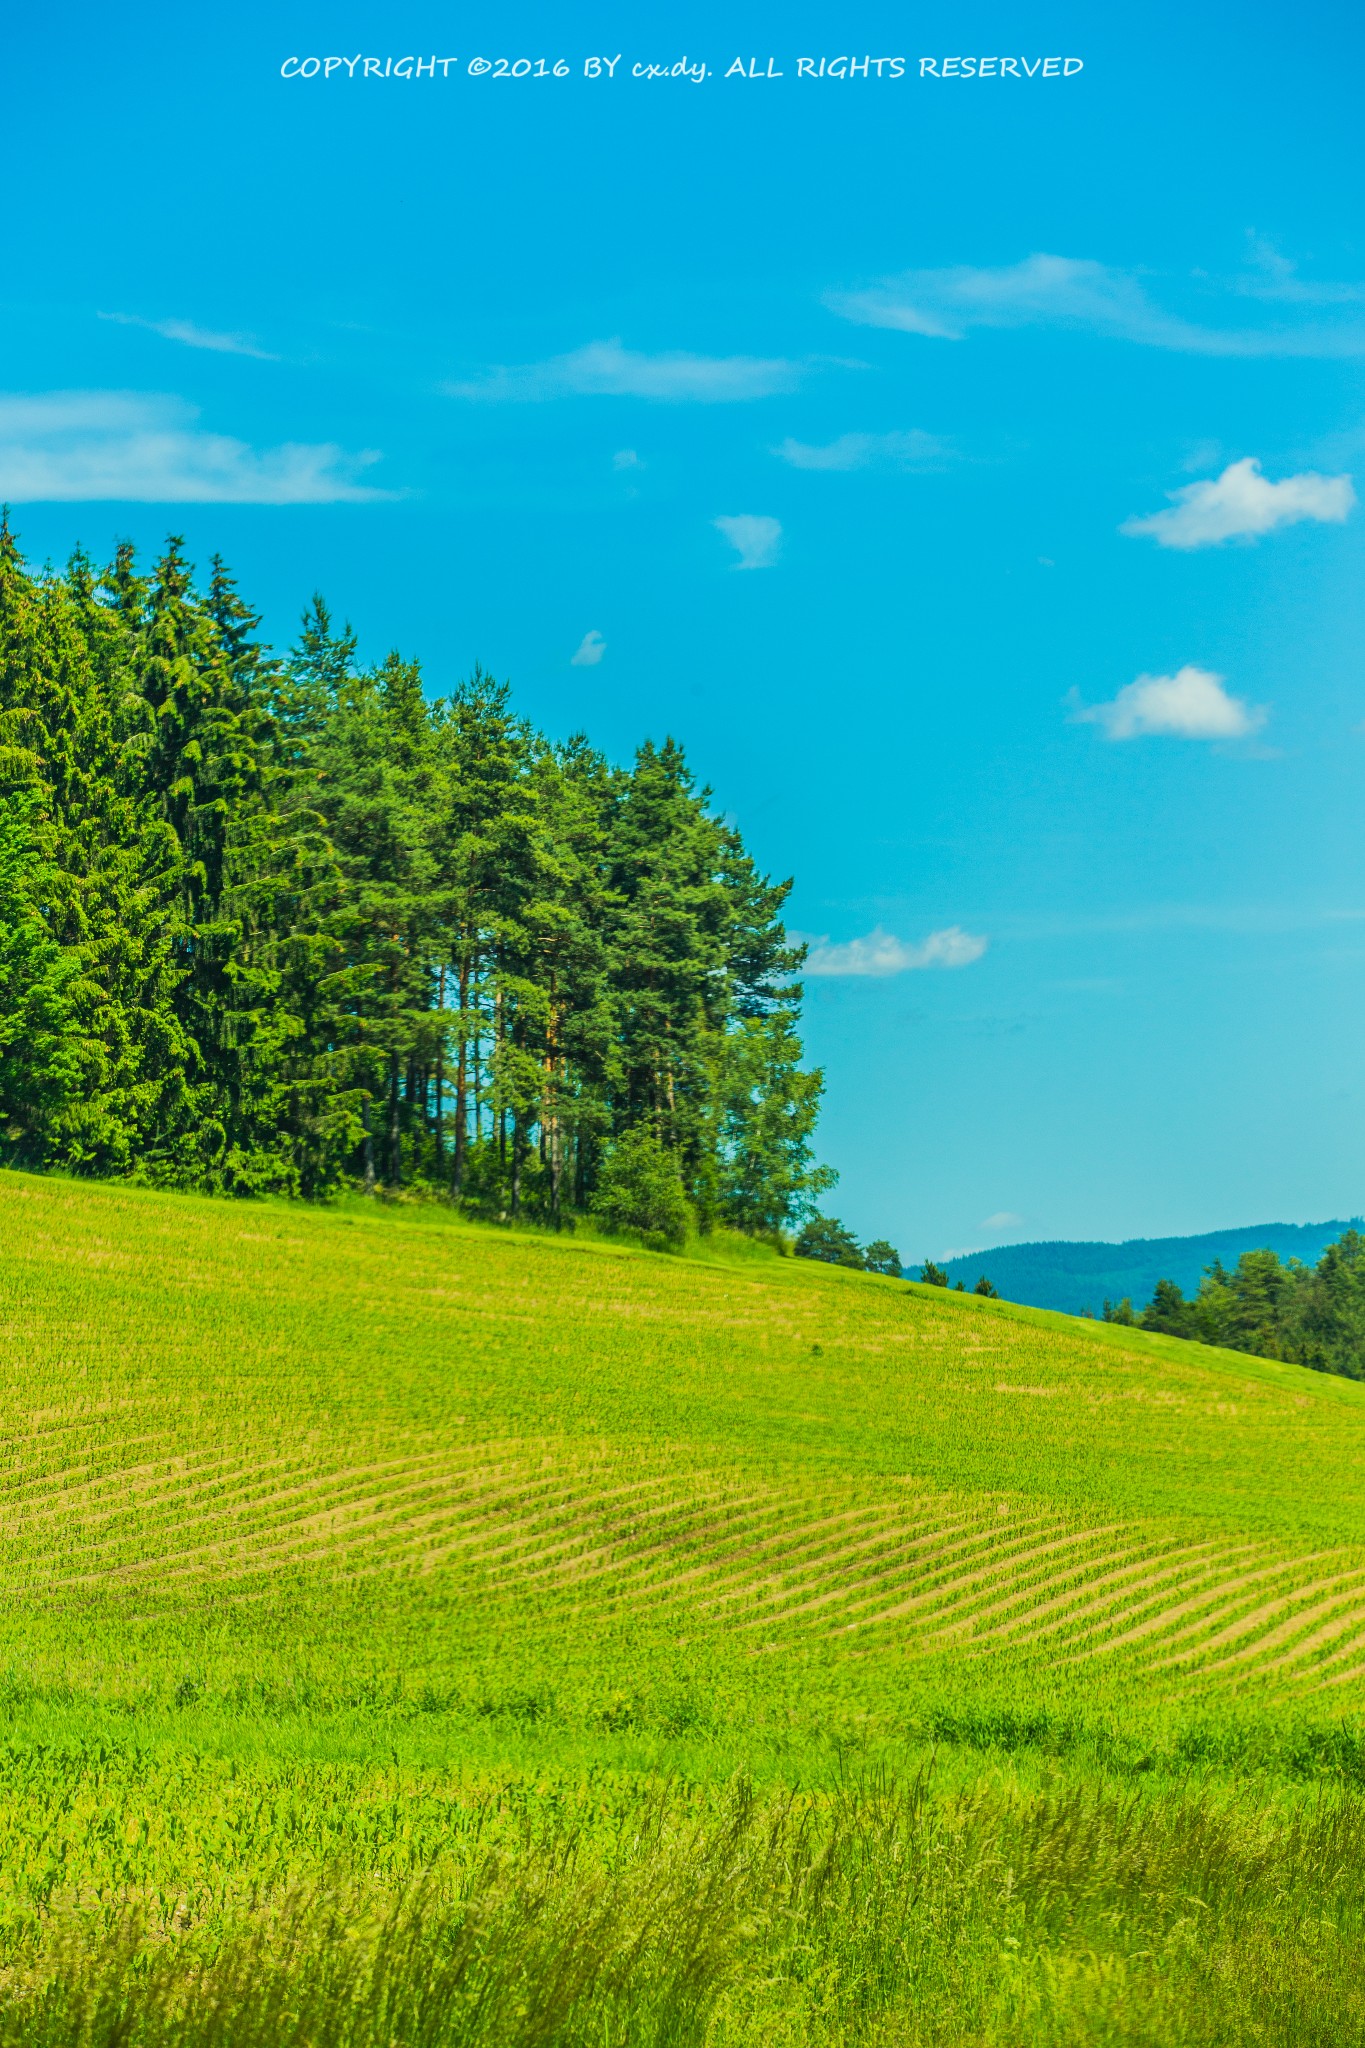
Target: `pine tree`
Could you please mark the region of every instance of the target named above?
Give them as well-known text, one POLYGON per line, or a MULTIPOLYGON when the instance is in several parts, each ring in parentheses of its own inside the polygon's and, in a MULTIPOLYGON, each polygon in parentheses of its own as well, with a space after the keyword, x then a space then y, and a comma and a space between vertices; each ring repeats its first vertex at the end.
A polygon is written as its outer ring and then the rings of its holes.
POLYGON ((816 1216, 806 1222, 794 1245, 795 1256, 860 1270, 864 1264, 863 1252, 855 1235, 839 1219, 816 1216))
POLYGON ((864 1249, 864 1265, 866 1270, 899 1279, 903 1274, 903 1267, 898 1250, 886 1240, 878 1239, 869 1243, 864 1249))
POLYGON ((630 771, 615 770, 580 737, 553 748, 512 711, 506 688, 479 672, 445 701, 428 700, 418 667, 394 654, 373 671, 358 666, 355 636, 315 597, 287 662, 276 662, 220 557, 202 594, 177 538, 146 577, 126 545, 102 575, 77 553, 63 575, 31 576, 7 525, 0 524, 0 775, 7 797, 0 851, 0 1103, 12 1158, 227 1191, 323 1194, 352 1177, 371 1187, 429 1183, 487 1211, 561 1219, 623 1181, 624 1161, 653 1147, 701 1222, 771 1232, 801 1218, 832 1179, 810 1153, 822 1079, 801 1064, 799 963, 780 920, 789 885, 766 880, 694 783, 677 743, 643 747, 630 771))

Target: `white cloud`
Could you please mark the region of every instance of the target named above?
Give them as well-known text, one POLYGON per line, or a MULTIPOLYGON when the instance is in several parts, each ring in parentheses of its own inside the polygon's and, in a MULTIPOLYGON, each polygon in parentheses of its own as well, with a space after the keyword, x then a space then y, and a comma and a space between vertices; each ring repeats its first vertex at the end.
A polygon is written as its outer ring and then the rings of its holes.
POLYGON ((641 469, 645 466, 637 452, 633 449, 621 449, 613 456, 613 468, 618 472, 641 469))
POLYGON ((777 519, 761 515, 746 514, 716 517, 711 523, 735 549, 739 558, 732 566, 738 570, 757 570, 773 565, 779 553, 783 527, 777 519))
POLYGON ((1023 1217, 1013 1212, 1002 1211, 985 1218, 979 1227, 984 1231, 997 1232, 1021 1227, 1024 1221, 1023 1217))
POLYGON ((826 301, 836 313, 857 323, 959 341, 973 327, 1016 328, 1034 325, 1079 325, 1142 340, 1162 340, 1172 346, 1184 323, 1170 321, 1150 304, 1136 279, 1093 261, 1037 253, 1014 265, 988 269, 969 266, 906 272, 858 292, 829 294, 826 301))
POLYGON ((262 349, 253 335, 237 332, 221 332, 202 328, 189 321, 174 319, 156 321, 125 313, 99 313, 100 319, 149 331, 162 337, 194 348, 241 355, 267 361, 279 361, 278 356, 262 349))
POLYGON ((624 396, 664 402, 728 402, 757 399, 793 389, 803 374, 803 365, 792 361, 741 356, 711 357, 682 352, 643 353, 626 349, 619 338, 595 342, 540 363, 491 366, 472 379, 447 383, 443 388, 448 396, 481 401, 530 402, 570 396, 624 396))
POLYGON ((396 494, 361 485, 356 478, 380 457, 374 450, 351 454, 336 444, 287 443, 265 450, 197 427, 198 409, 173 395, 112 391, 68 391, 34 394, 0 394, 0 499, 15 502, 122 500, 127 502, 288 504, 377 501, 396 494))
MULTIPOLYGON (((825 303, 838 315, 856 323, 941 339, 962 340, 971 329, 1071 328, 1156 347, 1220 356, 1357 356, 1365 353, 1365 327, 1357 318, 1332 324, 1220 328, 1201 325, 1169 313, 1153 302, 1137 275, 1090 260, 1038 253, 1012 265, 993 267, 958 266, 901 273, 858 290, 827 293, 825 303)), ((1236 293, 1214 286, 1216 298, 1236 302, 1236 293)))
POLYGON ((913 467, 941 460, 950 452, 948 444, 938 437, 917 429, 876 434, 850 432, 825 445, 806 444, 789 437, 771 452, 796 468, 821 471, 848 471, 876 466, 913 467))
POLYGON ((1249 457, 1230 463, 1217 478, 1201 480, 1168 493, 1172 503, 1169 509, 1124 521, 1119 530, 1130 536, 1150 535, 1163 547, 1191 550, 1238 538, 1253 539, 1285 526, 1308 520, 1339 523, 1346 519, 1357 500, 1350 476, 1305 472, 1274 482, 1263 476, 1258 459, 1249 457))
POLYGON ((602 659, 606 650, 606 642, 600 630, 592 629, 585 634, 576 651, 571 658, 571 665, 578 667, 596 666, 602 659))
POLYGON ((962 968, 979 960, 987 950, 987 939, 954 926, 934 932, 919 944, 906 943, 879 927, 866 936, 832 946, 825 937, 813 942, 803 971, 814 976, 850 976, 883 977, 930 968, 962 968))
POLYGON ((1245 738, 1260 728, 1267 716, 1266 707, 1254 707, 1224 690, 1222 677, 1188 664, 1169 676, 1143 674, 1119 691, 1114 700, 1089 707, 1077 705, 1073 714, 1078 721, 1098 724, 1110 740, 1122 741, 1144 736, 1168 736, 1186 739, 1219 740, 1245 738))
POLYGON ((1248 230, 1248 255, 1251 269, 1235 280, 1235 288, 1245 296, 1314 305, 1333 305, 1357 303, 1365 298, 1365 288, 1358 284, 1308 281, 1298 277, 1296 264, 1288 258, 1267 238, 1248 230))

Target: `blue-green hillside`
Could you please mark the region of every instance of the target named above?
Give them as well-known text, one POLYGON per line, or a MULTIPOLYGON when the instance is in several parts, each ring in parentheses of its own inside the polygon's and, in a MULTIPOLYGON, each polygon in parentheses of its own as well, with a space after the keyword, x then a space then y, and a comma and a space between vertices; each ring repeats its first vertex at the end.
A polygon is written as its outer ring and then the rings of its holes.
POLYGON ((1100 1315, 1104 1300, 1130 1299, 1137 1309, 1149 1301, 1159 1279, 1171 1279, 1189 1296, 1197 1290, 1202 1271, 1216 1259, 1231 1268, 1245 1251, 1268 1247, 1284 1261, 1294 1258, 1310 1264, 1348 1229, 1362 1225, 1360 1218, 1312 1224, 1269 1223, 1182 1237, 1125 1240, 1121 1242, 1043 1241, 1006 1245, 941 1260, 954 1286, 961 1279, 969 1289, 983 1272, 1006 1299, 1073 1315, 1100 1315))

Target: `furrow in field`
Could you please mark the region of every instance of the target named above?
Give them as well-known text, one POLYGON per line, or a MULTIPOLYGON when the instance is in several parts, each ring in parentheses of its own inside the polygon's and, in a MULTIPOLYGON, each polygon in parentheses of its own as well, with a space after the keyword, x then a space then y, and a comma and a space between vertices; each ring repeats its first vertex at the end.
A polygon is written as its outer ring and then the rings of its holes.
POLYGON ((179 1473, 167 1473, 164 1460, 150 1460, 138 1465, 101 1470, 93 1475, 81 1477, 72 1468, 15 1486, 0 1512, 7 1534, 12 1523, 16 1534, 41 1530, 54 1521, 63 1526, 75 1515, 89 1514, 91 1505, 99 1507, 110 1498, 119 1509, 128 1509, 130 1496, 153 1507, 162 1490, 222 1482, 224 1476, 235 1476, 243 1469, 239 1453, 230 1461, 226 1456, 204 1461, 179 1473))
POLYGON ((182 1528, 188 1518, 199 1524, 238 1522, 268 1512, 275 1502, 314 1493, 323 1488, 357 1483, 343 1474, 294 1466, 289 1487, 273 1487, 263 1495, 255 1470, 244 1469, 211 1482, 189 1485, 180 1496, 170 1495, 157 1501, 153 1512, 144 1514, 120 1501, 82 1518, 79 1531, 95 1549, 119 1540, 122 1525, 130 1525, 138 1536, 154 1535, 169 1521, 182 1528))
POLYGON ((1124 1585, 1154 1562, 1149 1544, 1139 1531, 1087 1530, 1066 1532, 1065 1550, 1055 1556, 1045 1549, 1037 1557, 1021 1555, 1016 1571, 1004 1571, 964 1596, 969 1611, 945 1626, 944 1634, 960 1634, 965 1628, 984 1636, 1002 1634, 1055 1609, 1061 1611, 1097 1592, 1100 1603, 1123 1596, 1124 1585))
MULTIPOLYGON (((549 1567, 544 1576, 552 1569, 579 1588, 589 1580, 642 1565, 683 1542, 698 1540, 688 1533, 699 1521, 706 1530, 716 1528, 715 1515, 759 1504, 769 1513, 781 1513, 783 1503, 768 1503, 769 1497, 762 1494, 734 1496, 723 1488, 707 1493, 697 1488, 683 1502, 675 1497, 648 1511, 647 1519, 676 1514, 679 1524, 670 1530, 641 1532, 637 1527, 608 1532, 604 1541, 599 1527, 583 1530, 582 1540, 593 1546, 573 1559, 568 1567, 549 1567)), ((726 1527, 721 1541, 742 1533, 741 1528, 726 1527)))
POLYGON ((1043 1546, 1035 1553, 1024 1553, 1016 1560, 1005 1560, 995 1570, 983 1574, 953 1593, 934 1632, 945 1638, 951 1633, 968 1642, 979 1617, 984 1613, 1031 1613, 1040 1596, 1063 1584, 1074 1592, 1090 1584, 1090 1575, 1117 1555, 1111 1544, 1097 1554, 1092 1548, 1096 1532, 1083 1530, 1065 1540, 1062 1548, 1079 1550, 1080 1554, 1059 1558, 1053 1554, 1054 1546, 1043 1546), (1007 1589, 1002 1599, 992 1598, 1003 1585, 1007 1589))
POLYGON ((1310 1596, 1315 1587, 1328 1582, 1295 1583, 1295 1575, 1304 1561, 1282 1559, 1257 1576, 1253 1589, 1240 1586, 1238 1595, 1211 1612, 1202 1613, 1178 1631, 1167 1643, 1153 1646, 1168 1651, 1153 1668, 1160 1669, 1189 1666, 1210 1651, 1244 1639, 1247 1633, 1264 1627, 1290 1605, 1310 1596), (1268 1590, 1263 1581, 1268 1577, 1279 1582, 1268 1590), (1171 1643, 1183 1645, 1179 1650, 1172 1650, 1171 1643))
POLYGON ((1294 1675, 1316 1677, 1322 1670, 1342 1657, 1354 1654, 1361 1634, 1365 1629, 1365 1607, 1357 1603, 1348 1607, 1345 1613, 1338 1613, 1308 1634, 1302 1641, 1294 1643, 1284 1654, 1261 1668, 1263 1673, 1286 1669, 1302 1662, 1346 1634, 1350 1639, 1329 1657, 1321 1659, 1307 1672, 1294 1675))
MULTIPOLYGON (((259 1547, 270 1535, 355 1511, 367 1504, 388 1497, 373 1493, 371 1475, 364 1467, 315 1474, 286 1489, 275 1489, 265 1498, 247 1493, 242 1499, 200 1499, 178 1516, 172 1528, 179 1541, 173 1549, 122 1561, 153 1567, 159 1558, 179 1557, 191 1549, 225 1554, 248 1547, 259 1547)), ((432 1483, 425 1474, 401 1491, 414 1492, 432 1483)), ((115 1569, 115 1560, 104 1559, 106 1569, 115 1569)), ((155 1531, 142 1530, 143 1543, 155 1531)), ((110 1546, 95 1544, 96 1554, 110 1546)))
POLYGON ((1283 1573, 1286 1567, 1281 1560, 1255 1570, 1219 1582, 1210 1587, 1159 1611, 1115 1636, 1072 1654, 1067 1661, 1077 1662, 1124 1647, 1170 1629, 1173 1624, 1192 1614, 1198 1617, 1177 1633, 1177 1640, 1183 1635, 1195 1633, 1208 1626, 1211 1618, 1205 1610, 1221 1601, 1224 1613, 1237 1604, 1231 1597, 1247 1586, 1283 1573))
MULTIPOLYGON (((819 1546, 828 1541, 829 1519, 822 1516, 815 1525, 802 1518, 809 1514, 810 1502, 783 1498, 749 1514, 745 1521, 698 1533, 685 1545, 657 1549, 626 1589, 635 1605, 656 1611, 684 1599, 717 1609, 732 1600, 750 1598, 753 1587, 771 1580, 777 1560, 792 1560, 792 1569, 808 1574, 818 1570, 819 1546), (680 1569, 679 1549, 695 1560, 680 1569)), ((877 1519, 875 1510, 858 1510, 857 1520, 877 1519)))
MULTIPOLYGON (((855 1520, 853 1515, 829 1517, 798 1525, 794 1539, 779 1546, 775 1539, 762 1546, 762 1562, 768 1569, 728 1573, 724 1588, 710 1588, 705 1603, 717 1610, 739 1602, 761 1600, 778 1607, 794 1599, 802 1604, 788 1611, 793 1614, 813 1610, 859 1586, 880 1584, 886 1572, 901 1569, 907 1552, 924 1543, 942 1538, 946 1527, 940 1522, 925 1530, 922 1522, 897 1525, 892 1519, 896 1505, 883 1509, 860 1509, 855 1516, 858 1523, 877 1522, 880 1527, 855 1542, 822 1548, 834 1523, 855 1520), (832 1575, 840 1584, 811 1598, 802 1597, 827 1584, 832 1575), (873 1572, 868 1570, 869 1552, 883 1560, 873 1572), (846 1575, 850 1567, 863 1575, 851 1579, 846 1575)), ((745 1566, 752 1567, 753 1550, 745 1556, 745 1566)))
MULTIPOLYGON (((807 1604, 812 1608, 838 1602, 847 1620, 833 1630, 877 1625, 890 1610, 899 1611, 907 1602, 915 1608, 946 1596, 949 1612, 985 1595, 1000 1578, 1009 1573, 1012 1565, 1038 1549, 1034 1544, 1013 1556, 1001 1556, 996 1525, 980 1522, 974 1525, 969 1536, 924 1558, 832 1592, 820 1601, 807 1604), (949 1561, 954 1558, 958 1564, 978 1561, 983 1555, 992 1561, 977 1571, 944 1577, 955 1569, 949 1561), (885 1603, 892 1592, 901 1594, 889 1610, 884 1603, 870 1615, 858 1612, 878 1602, 885 1603)), ((1047 1516, 1015 1525, 1013 1533, 1019 1543, 1057 1524, 1047 1516)))
MULTIPOLYGON (((271 1561, 280 1562, 309 1541, 349 1527, 368 1513, 370 1528, 377 1527, 387 1496, 371 1493, 353 1493, 340 1502, 319 1507, 309 1502, 311 1513, 292 1516, 276 1515, 272 1520, 221 1529, 219 1517, 202 1518, 210 1525, 207 1539, 110 1568, 121 1576, 182 1569, 197 1559, 246 1560, 255 1570, 271 1561)), ((480 1490, 451 1505, 446 1513, 455 1513, 477 1504, 477 1514, 485 1518, 538 1490, 544 1491, 543 1479, 515 1488, 480 1490)), ((291 1490, 300 1499, 314 1489, 306 1486, 291 1490)), ((335 1475, 320 1475, 317 1485, 325 1486, 335 1475)), ((360 1475, 350 1475, 353 1485, 360 1475)))
MULTIPOLYGON (((1214 1579, 1214 1592, 1224 1581, 1218 1577, 1240 1553, 1216 1552, 1200 1561, 1197 1556, 1170 1563, 1161 1563, 1126 1584, 1104 1588, 1091 1597, 1068 1602, 1054 1619, 1042 1619, 1037 1627, 1032 1626, 1034 1616, 1025 1614, 999 1631, 1018 1644, 1030 1643, 1041 1637, 1072 1632, 1082 1641, 1108 1628, 1130 1624, 1156 1606, 1161 1613, 1171 1611, 1164 1605, 1174 1594, 1214 1579)), ((1096 1582, 1079 1590, 1088 1595, 1096 1582)))
MULTIPOLYGON (((1304 1671, 1290 1673, 1291 1678, 1313 1684, 1335 1684, 1341 1674, 1336 1669, 1344 1664, 1351 1670, 1355 1669, 1354 1661, 1365 1647, 1365 1626, 1351 1635, 1337 1649, 1304 1671), (1334 1673, 1330 1678, 1323 1676, 1328 1672, 1334 1673)), ((1355 1617, 1360 1622, 1365 1622, 1365 1617, 1355 1617)))
MULTIPOLYGON (((83 1491, 93 1493, 97 1484, 101 1498, 112 1493, 119 1509, 129 1513, 127 1494, 141 1492, 147 1519, 179 1508, 185 1499, 209 1512, 241 1512, 243 1506, 269 1509, 277 1499, 289 1499, 303 1487, 343 1483, 361 1476, 408 1471, 431 1460, 396 1459, 369 1466, 319 1467, 318 1459, 256 1459, 247 1465, 239 1458, 229 1470, 224 1460, 207 1469, 203 1467, 164 1477, 162 1493, 140 1487, 126 1469, 106 1475, 83 1491), (265 1484, 266 1475, 283 1468, 289 1476, 288 1485, 265 1484), (182 1500, 170 1495, 170 1488, 179 1488, 182 1500)), ((80 1504, 81 1495, 73 1490, 55 1505, 65 1518, 80 1504)))
POLYGON ((1057 1536, 1047 1543, 1034 1545, 1003 1558, 999 1558, 971 1572, 930 1585, 922 1592, 869 1616, 864 1616, 843 1625, 839 1633, 886 1624, 922 1610, 964 1589, 999 1578, 1033 1561, 1090 1540, 1102 1532, 1085 1531, 1057 1536))
MULTIPOLYGON (((1211 1546, 1199 1545, 1153 1554, 1150 1548, 1116 1554, 1132 1558, 1097 1578, 1090 1575, 1090 1560, 1077 1566, 1073 1578, 1063 1591, 1040 1603, 1030 1600, 1026 1612, 1017 1616, 1014 1611, 1029 1595, 1028 1589, 1019 1589, 971 1615, 969 1623, 953 1623, 951 1633, 969 1626, 976 1637, 1005 1636, 1028 1623, 1039 1635, 1070 1624, 1080 1612, 1097 1611, 1148 1587, 1157 1576, 1176 1575, 1211 1546), (1159 1564, 1166 1567, 1165 1575, 1148 1568, 1159 1564)), ((1107 1560, 1114 1564, 1115 1553, 1107 1560)))
MULTIPOLYGON (((557 1498, 546 1498, 538 1508, 512 1521, 462 1534, 440 1543, 427 1543, 422 1554, 423 1570, 430 1570, 459 1553, 465 1553, 462 1562, 490 1566, 490 1559, 477 1556, 481 1548, 491 1545, 495 1553, 516 1553, 519 1583, 533 1577, 547 1551, 559 1552, 591 1539, 593 1531, 588 1522, 601 1518, 604 1500, 642 1491, 661 1482, 657 1480, 642 1480, 625 1487, 611 1488, 596 1496, 585 1497, 580 1483, 557 1498)), ((499 1570, 510 1560, 506 1554, 494 1556, 493 1563, 499 1570)))
MULTIPOLYGON (((745 1497, 743 1504, 752 1508, 745 1520, 728 1525, 693 1566, 649 1582, 649 1596, 657 1601, 687 1584, 694 1587, 699 1580, 732 1579, 742 1572, 751 1572, 753 1558, 766 1555, 779 1544, 786 1546, 812 1526, 800 1518, 809 1513, 809 1502, 788 1496, 766 1494, 745 1497)), ((850 1515, 875 1512, 863 1509, 848 1511, 850 1515)), ((816 1529, 827 1525, 823 1517, 816 1529)))
POLYGON ((572 1517, 566 1511, 545 1519, 540 1543, 520 1564, 516 1575, 519 1587, 546 1586, 580 1595, 598 1580, 611 1580, 613 1593, 625 1593, 633 1574, 645 1570, 662 1551, 671 1555, 678 1545, 695 1539, 690 1532, 699 1512, 695 1495, 690 1510, 683 1510, 675 1500, 646 1511, 635 1511, 631 1520, 605 1544, 600 1540, 606 1512, 601 1503, 572 1503, 580 1511, 572 1517), (642 1523, 661 1523, 661 1527, 641 1528, 642 1523))
POLYGON ((481 1541, 532 1543, 557 1526, 566 1512, 582 1511, 582 1500, 567 1481, 538 1479, 512 1488, 477 1491, 465 1489, 458 1498, 441 1501, 418 1512, 417 1494, 428 1495, 428 1487, 405 1489, 398 1500, 391 1494, 360 1497, 339 1507, 284 1525, 274 1549, 286 1553, 293 1544, 307 1545, 322 1534, 345 1542, 395 1536, 407 1540, 400 1547, 410 1548, 423 1531, 478 1523, 464 1538, 464 1548, 476 1548, 481 1541))
POLYGON ((1260 1629, 1289 1606, 1296 1610, 1285 1620, 1253 1642, 1203 1668, 1213 1672, 1260 1656, 1298 1634, 1302 1629, 1338 1610, 1344 1599, 1358 1596, 1363 1575, 1360 1569, 1311 1582, 1261 1606, 1214 1637, 1168 1660, 1173 1663, 1189 1661, 1193 1656, 1203 1656, 1260 1629), (1339 1592, 1304 1609, 1300 1603, 1333 1587, 1351 1587, 1351 1593, 1339 1592))
POLYGON ((926 1575, 948 1568, 948 1560, 964 1552, 979 1552, 994 1534, 989 1525, 965 1520, 935 1524, 919 1535, 907 1534, 883 1570, 865 1574, 770 1615, 760 1616, 751 1626, 785 1623, 808 1617, 840 1601, 855 1607, 885 1598, 891 1582, 922 1584, 926 1575))
MULTIPOLYGON (((138 1462, 103 1468, 91 1476, 75 1479, 75 1461, 36 1475, 18 1474, 0 1502, 0 1513, 36 1517, 50 1511, 61 1512, 84 1497, 117 1486, 140 1498, 152 1497, 158 1484, 194 1481, 197 1477, 229 1467, 235 1470, 242 1464, 239 1450, 229 1454, 226 1448, 213 1455, 202 1455, 194 1460, 176 1455, 145 1439, 145 1446, 158 1452, 138 1462)), ((98 1447, 82 1446, 89 1463, 98 1462, 98 1447)), ((120 1445, 124 1454, 137 1445, 120 1445)))

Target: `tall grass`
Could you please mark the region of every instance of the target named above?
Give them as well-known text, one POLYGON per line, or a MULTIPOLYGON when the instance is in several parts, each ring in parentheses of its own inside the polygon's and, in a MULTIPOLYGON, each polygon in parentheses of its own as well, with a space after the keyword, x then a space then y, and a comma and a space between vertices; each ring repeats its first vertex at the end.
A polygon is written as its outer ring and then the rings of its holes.
POLYGON ((1096 2041, 1307 2048, 1365 2040, 1365 1807, 1352 1795, 1321 1796, 1277 1816, 1207 1787, 1121 1795, 1098 1784, 1069 1784, 1028 1800, 1000 1787, 944 1798, 921 1778, 860 1784, 829 1800, 759 1800, 739 1785, 701 1816, 691 1799, 666 1786, 644 1794, 609 1840, 580 1821, 553 1823, 406 1886, 373 1885, 357 1875, 263 1900, 239 1899, 198 1920, 178 1901, 71 1908, 24 1939, 5 1969, 0 2042, 26 2048, 507 2048, 739 2048, 739 2044, 1011 2043, 1017 2048, 1096 2041))

